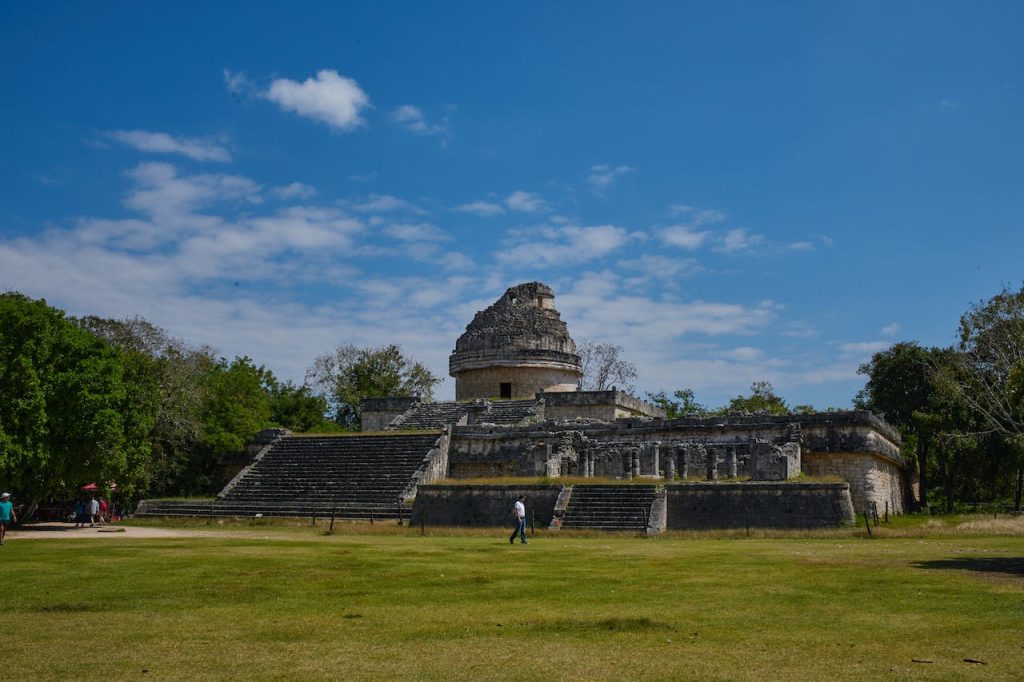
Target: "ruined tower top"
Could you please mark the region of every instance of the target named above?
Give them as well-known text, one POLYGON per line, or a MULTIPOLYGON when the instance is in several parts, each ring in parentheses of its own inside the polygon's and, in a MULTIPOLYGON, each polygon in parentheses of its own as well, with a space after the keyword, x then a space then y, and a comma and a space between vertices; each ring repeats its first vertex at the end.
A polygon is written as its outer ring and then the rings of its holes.
POLYGON ((575 344, 553 303, 554 294, 551 288, 541 282, 530 282, 511 287, 494 304, 477 313, 458 340, 450 358, 450 375, 456 378, 456 399, 461 400, 485 397, 512 398, 530 398, 540 391, 575 391, 582 370, 575 344))

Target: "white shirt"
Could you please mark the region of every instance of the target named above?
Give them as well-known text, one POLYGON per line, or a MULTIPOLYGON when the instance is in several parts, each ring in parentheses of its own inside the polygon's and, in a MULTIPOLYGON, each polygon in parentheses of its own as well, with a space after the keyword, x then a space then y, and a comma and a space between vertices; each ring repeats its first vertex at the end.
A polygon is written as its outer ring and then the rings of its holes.
POLYGON ((525 506, 521 501, 517 500, 514 506, 514 512, 517 519, 525 518, 526 513, 525 506))
POLYGON ((89 503, 90 514, 94 515, 98 514, 100 506, 98 500, 92 499, 89 503))

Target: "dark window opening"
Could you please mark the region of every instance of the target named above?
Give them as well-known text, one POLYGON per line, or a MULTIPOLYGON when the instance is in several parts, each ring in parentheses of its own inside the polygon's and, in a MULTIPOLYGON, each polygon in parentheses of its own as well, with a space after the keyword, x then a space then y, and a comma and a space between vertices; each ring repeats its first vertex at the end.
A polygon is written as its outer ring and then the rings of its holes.
POLYGON ((512 383, 500 383, 500 398, 505 399, 511 399, 512 395, 512 383))

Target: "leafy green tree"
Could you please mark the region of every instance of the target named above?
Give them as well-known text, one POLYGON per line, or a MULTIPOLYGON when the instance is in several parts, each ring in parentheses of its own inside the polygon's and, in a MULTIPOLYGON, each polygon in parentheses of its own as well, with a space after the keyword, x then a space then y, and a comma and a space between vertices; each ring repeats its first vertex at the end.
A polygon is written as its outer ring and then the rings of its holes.
POLYGON ((1015 471, 1014 506, 1020 512, 1024 482, 1024 408, 1019 397, 1018 378, 1024 367, 1024 287, 1017 291, 1006 288, 989 300, 973 304, 961 318, 959 329, 959 368, 957 385, 962 399, 981 415, 987 428, 1003 437, 1015 454, 1010 460, 1010 468, 1015 471))
POLYGON ((205 430, 202 414, 210 384, 203 379, 217 363, 207 348, 193 348, 181 340, 173 338, 163 329, 139 317, 117 320, 88 316, 74 320, 78 325, 120 349, 126 360, 126 375, 130 385, 155 387, 153 394, 156 403, 133 403, 152 411, 152 426, 147 435, 151 448, 149 458, 136 487, 157 494, 180 493, 202 443, 205 430))
POLYGON ((359 405, 363 398, 372 397, 420 395, 424 400, 432 399, 433 389, 442 379, 432 374, 426 366, 405 356, 398 345, 394 344, 377 348, 362 348, 352 345, 342 345, 330 353, 318 357, 306 373, 306 383, 320 389, 330 402, 337 422, 350 428, 357 428, 360 422, 359 405))
POLYGON ((324 430, 326 422, 325 415, 328 409, 327 400, 322 396, 313 394, 312 389, 306 386, 296 386, 290 381, 283 382, 271 381, 268 387, 271 400, 271 408, 270 419, 275 425, 300 432, 319 431, 324 430))
POLYGON ((756 381, 751 386, 750 395, 746 396, 742 395, 733 398, 724 409, 725 412, 745 412, 753 414, 761 414, 782 415, 789 414, 790 410, 783 398, 776 394, 772 385, 766 381, 756 381))
POLYGON ((667 419, 674 419, 684 417, 704 417, 708 412, 707 407, 697 401, 693 390, 688 388, 675 391, 670 398, 663 389, 657 393, 648 393, 647 397, 650 402, 664 411, 667 419))
POLYGON ((143 477, 138 474, 148 457, 149 444, 145 437, 151 425, 151 384, 133 384, 123 355, 117 349, 70 322, 60 310, 17 293, 0 294, 0 474, 14 490, 29 498, 29 518, 38 502, 53 495, 69 494, 83 483, 115 480, 130 487, 143 477))

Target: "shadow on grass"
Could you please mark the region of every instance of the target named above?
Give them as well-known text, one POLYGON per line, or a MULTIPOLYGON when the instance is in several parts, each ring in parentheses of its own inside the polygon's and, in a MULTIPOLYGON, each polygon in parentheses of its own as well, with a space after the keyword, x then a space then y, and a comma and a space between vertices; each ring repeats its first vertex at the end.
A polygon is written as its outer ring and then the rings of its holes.
POLYGON ((913 565, 918 568, 931 569, 943 569, 966 570, 987 573, 1001 573, 1024 578, 1024 557, 970 557, 966 558, 945 559, 917 562, 913 565))

